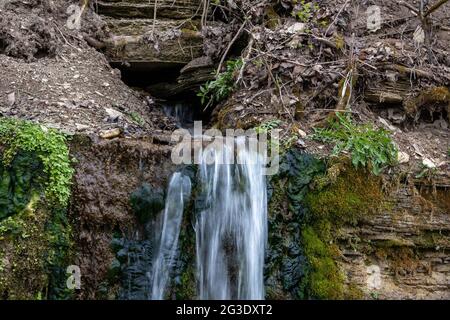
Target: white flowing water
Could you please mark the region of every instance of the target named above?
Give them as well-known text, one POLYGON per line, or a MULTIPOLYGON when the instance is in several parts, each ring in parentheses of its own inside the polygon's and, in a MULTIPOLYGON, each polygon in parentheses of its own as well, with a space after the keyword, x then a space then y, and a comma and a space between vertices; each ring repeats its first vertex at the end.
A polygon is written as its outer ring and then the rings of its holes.
POLYGON ((263 159, 258 153, 252 152, 244 147, 246 142, 245 137, 238 137, 236 141, 237 149, 236 164, 224 164, 234 156, 234 151, 227 148, 207 149, 203 152, 200 168, 200 181, 205 202, 202 210, 198 215, 195 228, 196 232, 197 267, 199 299, 264 299, 265 294, 263 276, 264 256, 267 240, 267 201, 263 159))
POLYGON ((167 286, 170 272, 172 268, 177 251, 180 230, 185 203, 190 196, 191 190, 191 184, 190 179, 179 172, 175 172, 171 179, 169 185, 162 218, 162 226, 158 252, 153 263, 152 278, 153 276, 151 299, 156 300, 164 299, 165 290, 167 286))

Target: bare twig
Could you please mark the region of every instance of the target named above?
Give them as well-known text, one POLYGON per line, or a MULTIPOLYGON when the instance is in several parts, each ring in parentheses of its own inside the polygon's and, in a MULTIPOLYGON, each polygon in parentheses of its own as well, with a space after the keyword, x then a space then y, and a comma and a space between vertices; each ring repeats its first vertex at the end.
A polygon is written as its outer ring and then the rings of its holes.
POLYGON ((349 1, 350 0, 346 0, 346 1, 334 18, 334 20, 330 23, 325 32, 324 35, 327 36, 328 32, 331 27, 337 20, 337 19, 343 10, 347 5, 349 1))
POLYGON ((208 0, 202 0, 203 4, 203 10, 201 20, 201 25, 202 27, 206 26, 207 17, 209 8, 210 1, 208 0))
POLYGON ((225 59, 229 51, 236 40, 237 40, 245 26, 247 22, 245 19, 238 31, 228 45, 219 63, 218 67, 216 71, 216 75, 218 75, 220 72, 225 59))
MULTIPOLYGON (((314 111, 312 112, 319 111, 336 111, 336 109, 324 108, 314 108, 316 109, 305 111, 307 110, 303 110, 295 111, 299 113, 304 113, 314 111)), ((354 113, 358 113, 357 111, 347 110, 339 110, 339 112, 354 113)))
POLYGON ((71 44, 67 39, 59 28, 57 24, 53 20, 53 22, 55 26, 55 27, 65 42, 65 43, 71 47, 76 50, 80 51, 82 50, 78 48, 71 44))
MULTIPOLYGON (((249 61, 249 58, 252 51, 254 40, 253 36, 251 34, 250 37, 249 43, 247 47, 247 52, 245 56, 242 60, 242 65, 239 71, 239 73, 236 83, 239 83, 242 79, 243 81, 243 74, 247 61, 249 61)), ((244 86, 246 85, 245 82, 243 82, 244 86)))
POLYGON ((423 17, 426 17, 432 13, 440 7, 447 2, 449 1, 447 0, 440 0, 429 8, 423 15, 423 17))
POLYGON ((404 1, 398 1, 399 4, 404 6, 411 10, 414 14, 416 14, 417 17, 419 14, 419 10, 416 10, 418 9, 414 7, 410 4, 404 1))
POLYGON ((157 6, 158 0, 153 0, 155 1, 154 4, 153 20, 152 33, 153 38, 154 40, 154 36, 156 24, 157 12, 157 6))

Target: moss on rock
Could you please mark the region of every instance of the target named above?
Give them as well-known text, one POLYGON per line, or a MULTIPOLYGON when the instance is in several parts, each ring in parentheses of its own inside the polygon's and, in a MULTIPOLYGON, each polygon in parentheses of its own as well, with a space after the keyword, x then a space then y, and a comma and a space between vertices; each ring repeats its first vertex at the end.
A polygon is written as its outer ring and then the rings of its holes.
POLYGON ((303 282, 309 297, 324 299, 360 298, 362 294, 357 288, 345 285, 345 279, 336 262, 340 257, 340 251, 336 244, 339 228, 346 225, 356 225, 358 221, 368 215, 376 212, 385 202, 385 195, 382 189, 381 178, 373 175, 365 168, 356 169, 345 158, 329 166, 326 174, 317 177, 311 185, 311 190, 305 195, 305 202, 309 213, 302 231, 302 241, 306 256, 310 264, 308 275, 303 282))
POLYGON ((324 161, 295 149, 290 149, 281 164, 280 173, 271 179, 269 191, 270 196, 269 209, 269 245, 266 263, 266 287, 278 289, 276 290, 267 290, 271 298, 330 299, 358 299, 363 297, 362 291, 353 285, 346 284, 346 276, 340 268, 341 253, 337 244, 340 228, 349 225, 354 225, 368 215, 374 214, 387 203, 382 187, 381 177, 373 175, 365 168, 356 169, 347 158, 330 160, 327 166, 324 161))
POLYGON ((33 123, 10 119, 0 119, 0 155, 3 161, 0 162, 0 299, 40 299, 44 298, 57 299, 69 297, 72 292, 65 287, 65 270, 71 251, 71 228, 66 216, 66 207, 70 191, 70 182, 73 171, 68 157, 68 150, 63 136, 52 130, 48 130, 33 123))
MULTIPOLYGON (((310 264, 309 273, 305 280, 304 285, 308 288, 309 296, 316 298, 327 299, 342 299, 344 296, 344 278, 335 261, 338 255, 338 250, 335 245, 331 245, 324 240, 323 234, 318 233, 316 228, 307 225, 302 231, 302 240, 305 252, 310 264)), ((328 237, 329 235, 324 236, 328 237)))
POLYGON ((315 189, 308 193, 304 199, 311 212, 318 219, 331 219, 334 223, 339 225, 347 223, 356 224, 358 220, 368 214, 372 213, 384 203, 385 197, 381 187, 381 178, 377 176, 371 175, 369 171, 365 169, 356 169, 344 161, 330 166, 325 176, 316 177, 315 189))

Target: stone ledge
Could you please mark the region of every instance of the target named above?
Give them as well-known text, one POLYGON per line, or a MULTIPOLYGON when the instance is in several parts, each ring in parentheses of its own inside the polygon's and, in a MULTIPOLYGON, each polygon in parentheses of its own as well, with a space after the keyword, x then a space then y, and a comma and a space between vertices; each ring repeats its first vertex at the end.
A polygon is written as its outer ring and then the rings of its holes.
MULTIPOLYGON (((154 11, 155 4, 154 0, 147 1, 131 0, 126 1, 106 0, 98 1, 97 5, 99 14, 117 18, 153 18, 155 14, 154 11)), ((189 19, 199 14, 203 10, 200 10, 201 0, 158 0, 157 4, 156 17, 159 18, 182 19, 189 19)))

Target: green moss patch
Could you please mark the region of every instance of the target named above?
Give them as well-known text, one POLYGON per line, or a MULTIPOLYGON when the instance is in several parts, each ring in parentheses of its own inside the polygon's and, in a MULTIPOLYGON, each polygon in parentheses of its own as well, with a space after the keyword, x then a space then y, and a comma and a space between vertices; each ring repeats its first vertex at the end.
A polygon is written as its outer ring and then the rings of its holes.
POLYGON ((59 299, 71 297, 72 292, 66 288, 65 282, 67 278, 65 272, 70 257, 72 244, 71 227, 66 215, 66 208, 70 194, 70 183, 73 172, 70 163, 65 137, 54 130, 48 130, 30 122, 0 118, 0 287, 0 299, 59 299))
POLYGON ((302 237, 305 253, 308 258, 310 265, 309 273, 305 280, 304 285, 308 288, 309 294, 312 297, 326 299, 340 299, 344 298, 344 278, 335 261, 337 257, 337 248, 323 240, 323 234, 318 233, 316 228, 307 225, 302 231, 302 237))
POLYGON ((2 155, 3 164, 7 167, 10 166, 17 153, 21 151, 27 152, 35 154, 43 165, 43 170, 47 177, 45 193, 46 192, 47 200, 57 203, 63 207, 67 205, 70 195, 70 189, 73 172, 69 158, 69 150, 66 144, 66 137, 55 130, 46 128, 28 121, 24 121, 8 118, 0 118, 0 145, 3 146, 2 155))
POLYGON ((3 165, 0 165, 0 221, 5 218, 23 210, 27 206, 31 199, 32 195, 32 190, 39 189, 43 182, 42 178, 43 174, 42 165, 35 155, 27 153, 18 153, 8 168, 3 165))
POLYGON ((339 249, 336 244, 340 226, 355 225, 367 215, 376 213, 385 203, 385 196, 382 190, 381 178, 370 174, 368 170, 363 168, 357 169, 345 160, 342 160, 329 166, 326 174, 316 177, 315 181, 310 185, 311 189, 305 197, 305 202, 309 213, 302 231, 302 241, 310 266, 309 273, 305 280, 304 285, 307 289, 309 296, 322 299, 338 299, 357 298, 362 296, 362 292, 353 287, 349 287, 343 284, 345 279, 336 262, 340 257, 339 249))
POLYGON ((338 225, 347 223, 352 224, 356 224, 359 219, 376 211, 383 202, 384 204, 385 196, 381 188, 381 178, 370 174, 366 169, 356 169, 352 167, 344 162, 335 164, 329 168, 326 175, 317 177, 315 181, 314 189, 309 192, 305 198, 305 201, 315 219, 327 219, 332 221, 338 225))
POLYGON ((355 286, 346 284, 345 276, 338 263, 341 258, 341 253, 338 245, 340 229, 347 225, 355 225, 368 215, 374 214, 387 203, 382 189, 381 178, 374 175, 366 168, 355 168, 348 158, 334 159, 328 163, 295 149, 290 149, 286 154, 280 166, 280 173, 276 176, 272 177, 269 190, 270 199, 269 206, 269 245, 266 262, 266 285, 269 298, 332 299, 357 299, 363 297, 363 292, 355 286))

